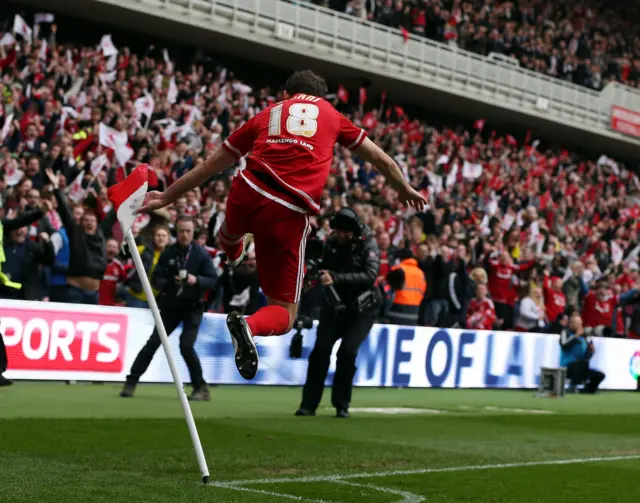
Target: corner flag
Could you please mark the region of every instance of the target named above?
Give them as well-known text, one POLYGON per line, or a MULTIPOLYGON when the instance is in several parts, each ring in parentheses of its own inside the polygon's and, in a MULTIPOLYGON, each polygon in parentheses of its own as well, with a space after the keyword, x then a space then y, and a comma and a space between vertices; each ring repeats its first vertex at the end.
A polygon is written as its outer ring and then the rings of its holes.
POLYGON ((109 188, 108 195, 116 210, 118 219, 131 254, 156 325, 159 335, 181 403, 200 469, 203 483, 208 483, 209 473, 206 461, 193 416, 172 354, 170 349, 167 334, 151 286, 132 233, 131 229, 136 217, 136 211, 143 205, 148 186, 147 177, 148 165, 142 164, 137 166, 129 176, 119 183, 109 188))

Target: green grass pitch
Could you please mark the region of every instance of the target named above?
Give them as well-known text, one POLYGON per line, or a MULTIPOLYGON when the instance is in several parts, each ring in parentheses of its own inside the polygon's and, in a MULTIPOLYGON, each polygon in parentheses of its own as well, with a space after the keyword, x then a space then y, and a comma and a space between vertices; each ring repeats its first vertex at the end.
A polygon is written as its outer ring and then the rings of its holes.
POLYGON ((640 497, 640 393, 605 393, 595 396, 572 395, 561 399, 536 399, 532 391, 379 389, 355 389, 352 419, 336 420, 327 400, 316 418, 293 417, 301 396, 298 388, 244 387, 213 387, 211 402, 191 404, 214 482, 203 486, 177 397, 172 385, 140 385, 136 398, 128 400, 118 398, 119 385, 103 385, 17 382, 13 387, 0 389, 0 503, 137 502, 301 502, 440 503, 449 502, 508 503, 571 503, 636 502, 640 497), (423 413, 357 412, 358 408, 423 408, 423 413))

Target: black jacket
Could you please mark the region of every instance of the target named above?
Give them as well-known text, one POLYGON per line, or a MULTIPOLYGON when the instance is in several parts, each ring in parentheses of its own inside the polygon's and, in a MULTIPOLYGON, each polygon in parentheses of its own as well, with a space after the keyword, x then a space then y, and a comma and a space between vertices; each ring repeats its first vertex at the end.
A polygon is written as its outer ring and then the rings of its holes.
POLYGON ((22 245, 18 245, 6 238, 4 242, 4 250, 7 264, 13 260, 17 260, 17 251, 22 246, 25 248, 19 265, 20 271, 20 277, 12 277, 11 280, 23 284, 21 289, 10 288, 0 284, 0 297, 4 298, 28 300, 42 300, 43 294, 40 279, 40 270, 39 265, 52 266, 55 259, 54 247, 50 241, 42 244, 32 241, 27 238, 22 245))
POLYGON ((350 244, 344 245, 339 244, 336 238, 332 236, 326 241, 321 268, 329 271, 333 278, 335 288, 342 301, 347 307, 351 307, 359 295, 373 288, 375 282, 379 272, 380 264, 380 255, 378 246, 369 227, 362 225, 361 237, 353 240, 350 244))
MULTIPOLYGON (((153 263, 154 251, 154 247, 145 246, 143 250, 140 254, 142 263, 147 274, 148 274, 150 270, 153 263)), ((133 268, 131 275, 128 279, 127 284, 131 290, 137 293, 142 292, 143 289, 140 278, 137 272, 137 269, 133 268)))
POLYGON ((62 222, 66 230, 69 239, 70 255, 68 277, 89 277, 102 280, 107 265, 106 250, 105 230, 112 227, 117 215, 113 209, 98 227, 95 234, 90 235, 85 232, 81 224, 76 224, 73 218, 62 191, 58 189, 54 191, 58 206, 58 210, 62 222))
POLYGON ((212 289, 215 285, 216 275, 211 257, 204 248, 193 242, 190 246, 190 250, 183 249, 176 243, 168 247, 160 257, 152 275, 151 283, 153 287, 161 291, 159 296, 161 306, 167 307, 179 304, 195 304, 201 302, 205 292, 212 289), (183 267, 198 280, 196 285, 190 286, 185 283, 180 293, 180 285, 175 279, 183 267), (183 264, 186 258, 186 266, 183 264))
POLYGON ((38 210, 28 211, 22 213, 15 218, 11 219, 3 218, 2 220, 2 224, 5 235, 4 237, 6 238, 6 233, 10 231, 18 229, 22 227, 28 226, 42 218, 44 214, 41 210, 37 209, 38 210))

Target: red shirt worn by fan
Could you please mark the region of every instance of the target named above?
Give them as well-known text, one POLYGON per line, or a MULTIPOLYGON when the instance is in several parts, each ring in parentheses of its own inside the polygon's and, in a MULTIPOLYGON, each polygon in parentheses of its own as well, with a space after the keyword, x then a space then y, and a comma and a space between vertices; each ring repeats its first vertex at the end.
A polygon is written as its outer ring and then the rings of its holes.
POLYGON ((117 284, 126 279, 126 273, 125 266, 118 259, 114 259, 108 263, 104 273, 103 279, 100 281, 99 292, 99 304, 102 305, 114 306, 116 303, 116 298, 117 284))
POLYGON ((223 147, 239 158, 248 153, 246 170, 242 174, 263 190, 270 193, 269 187, 265 187, 265 179, 259 176, 255 179, 255 173, 267 174, 288 196, 287 201, 318 214, 320 208, 319 201, 328 176, 336 141, 349 149, 355 149, 365 140, 366 133, 341 114, 328 102, 321 98, 297 93, 292 98, 266 108, 235 132, 223 143, 223 147))
MULTIPOLYGON (((319 202, 328 176, 336 142, 351 149, 359 148, 366 136, 365 130, 355 126, 323 98, 298 93, 291 98, 269 107, 247 122, 224 142, 223 147, 238 158, 248 153, 246 167, 234 180, 228 199, 225 220, 226 232, 235 237, 252 232, 256 245, 256 258, 260 266, 260 280, 262 288, 267 297, 291 303, 299 302, 304 275, 304 257, 306 241, 311 229, 308 212, 319 213, 319 202)), ((221 229, 221 236, 228 241, 221 229)))

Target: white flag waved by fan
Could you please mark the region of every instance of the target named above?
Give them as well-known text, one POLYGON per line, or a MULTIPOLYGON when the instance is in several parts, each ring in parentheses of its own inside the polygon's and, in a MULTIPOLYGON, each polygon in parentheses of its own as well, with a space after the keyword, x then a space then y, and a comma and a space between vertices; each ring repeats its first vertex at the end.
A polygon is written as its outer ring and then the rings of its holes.
POLYGON ((55 17, 53 13, 36 13, 34 17, 34 24, 49 23, 53 23, 55 19, 55 17))
POLYGON ((116 70, 114 70, 108 73, 101 73, 98 75, 100 80, 103 84, 114 82, 116 79, 117 74, 116 70))
POLYGON ((154 110, 155 104, 153 98, 149 94, 145 94, 145 95, 135 100, 134 105, 136 111, 136 115, 139 121, 142 115, 146 116, 148 118, 152 115, 154 110))
POLYGON ((107 155, 102 154, 92 161, 90 168, 91 173, 93 177, 96 177, 104 168, 108 163, 107 155))
POLYGON ((9 133, 9 130, 12 124, 14 116, 14 114, 10 114, 10 115, 6 117, 2 130, 0 132, 0 143, 4 142, 9 133))
POLYGON ((170 104, 172 104, 176 103, 178 94, 178 89, 173 76, 170 81, 169 88, 167 94, 167 99, 170 104))
POLYGON ((47 58, 47 49, 48 45, 46 39, 42 40, 41 48, 39 54, 39 59, 45 62, 46 62, 47 58))
POLYGON ((109 57, 107 61, 106 66, 107 71, 111 72, 111 71, 115 70, 117 63, 118 59, 117 52, 109 57))
POLYGON ((0 39, 0 47, 13 45, 17 42, 16 41, 12 34, 8 32, 7 31, 0 39))
POLYGON ((70 199, 76 203, 81 203, 84 199, 85 191, 82 186, 82 182, 84 177, 84 173, 85 172, 81 171, 70 186, 69 191, 67 195, 69 199, 70 199))
POLYGON ((100 47, 105 57, 109 57, 119 52, 113 43, 110 34, 102 36, 100 43, 100 47))
POLYGON ((133 156, 134 152, 127 144, 128 142, 128 137, 126 132, 120 132, 101 123, 100 122, 99 131, 99 143, 104 146, 113 149, 118 162, 123 167, 129 159, 133 156))
POLYGON ((126 177, 123 181, 109 188, 108 192, 108 196, 110 200, 114 205, 123 234, 127 234, 136 219, 136 211, 143 205, 148 186, 148 165, 144 164, 137 166, 130 175, 126 177))
POLYGON ((16 34, 20 34, 25 40, 31 43, 32 39, 32 28, 28 26, 28 25, 20 15, 16 14, 14 20, 13 30, 16 34))

